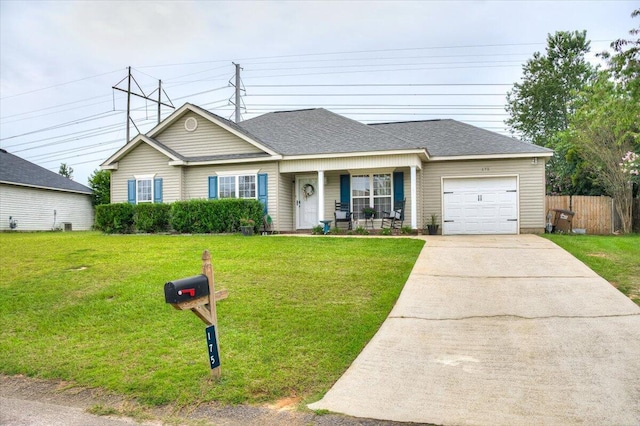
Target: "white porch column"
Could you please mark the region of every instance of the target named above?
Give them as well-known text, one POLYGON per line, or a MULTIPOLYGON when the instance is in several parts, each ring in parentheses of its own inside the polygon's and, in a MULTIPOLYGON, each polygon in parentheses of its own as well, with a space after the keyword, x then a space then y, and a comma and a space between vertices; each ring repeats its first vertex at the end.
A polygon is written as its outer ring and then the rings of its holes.
POLYGON ((417 191, 416 166, 410 166, 410 183, 411 189, 410 187, 411 197, 411 229, 417 229, 417 191))
POLYGON ((324 216, 325 212, 324 189, 324 171, 319 169, 318 174, 318 221, 325 220, 324 216))

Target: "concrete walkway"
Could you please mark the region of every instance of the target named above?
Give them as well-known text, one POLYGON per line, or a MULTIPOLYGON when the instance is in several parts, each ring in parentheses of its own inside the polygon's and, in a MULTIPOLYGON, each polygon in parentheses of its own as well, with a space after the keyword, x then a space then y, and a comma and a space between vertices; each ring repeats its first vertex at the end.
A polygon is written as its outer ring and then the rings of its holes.
POLYGON ((517 236, 429 237, 395 307, 378 332, 346 372, 321 400, 308 406, 365 418, 450 425, 579 424, 623 425, 640 424, 640 308, 578 260, 548 240, 532 235, 517 236))

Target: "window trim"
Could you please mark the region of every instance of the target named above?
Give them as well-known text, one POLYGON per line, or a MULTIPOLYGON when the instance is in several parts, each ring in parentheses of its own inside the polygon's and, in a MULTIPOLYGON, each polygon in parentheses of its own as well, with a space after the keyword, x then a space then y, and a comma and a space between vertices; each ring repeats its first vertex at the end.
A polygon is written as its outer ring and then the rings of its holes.
POLYGON ((393 208, 394 198, 394 179, 393 172, 385 169, 383 170, 377 170, 355 171, 350 172, 350 189, 349 193, 350 201, 350 208, 353 213, 355 218, 360 218, 361 213, 360 211, 356 212, 354 209, 354 198, 353 191, 354 189, 353 178, 367 176, 369 180, 369 193, 368 197, 365 196, 355 196, 356 199, 366 199, 368 198, 369 202, 368 206, 375 206, 375 198, 389 198, 391 203, 391 208, 393 208), (389 175, 390 194, 381 196, 379 195, 375 195, 374 179, 374 175, 389 175))
POLYGON ((222 173, 217 173, 218 179, 217 191, 217 195, 218 199, 227 199, 222 197, 221 196, 221 191, 222 183, 220 178, 225 178, 234 177, 234 182, 235 196, 232 198, 239 199, 258 199, 258 173, 233 172, 233 174, 229 172, 224 172, 222 173), (251 197, 239 197, 240 190, 239 185, 240 184, 239 179, 241 177, 245 177, 247 176, 253 177, 254 191, 255 196, 251 197))
POLYGON ((154 203, 155 195, 154 193, 155 189, 154 181, 156 174, 152 174, 148 175, 134 175, 135 183, 135 196, 136 204, 143 203, 154 203), (151 189, 150 194, 150 200, 139 200, 138 196, 139 192, 139 188, 138 186, 140 181, 149 181, 151 189))

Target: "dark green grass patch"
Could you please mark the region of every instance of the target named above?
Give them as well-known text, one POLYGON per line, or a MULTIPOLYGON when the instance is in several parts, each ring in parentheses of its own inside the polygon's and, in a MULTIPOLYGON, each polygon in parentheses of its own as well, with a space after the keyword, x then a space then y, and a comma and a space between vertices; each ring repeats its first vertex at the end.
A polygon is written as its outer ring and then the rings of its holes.
POLYGON ((18 234, 0 233, 0 312, 0 372, 66 380, 85 386, 103 388, 153 404, 175 403, 188 405, 213 400, 236 403, 269 401, 288 396, 315 398, 327 391, 367 343, 392 308, 424 242, 410 239, 303 238, 287 237, 104 235, 96 233, 46 233, 18 234), (211 250, 217 288, 229 289, 229 298, 218 303, 218 313, 223 377, 218 381, 210 379, 203 323, 190 312, 176 310, 164 303, 163 284, 169 280, 200 274, 202 250, 211 250))
POLYGON ((571 235, 546 234, 546 237, 572 254, 616 287, 640 306, 640 235, 636 234, 621 236, 571 235))

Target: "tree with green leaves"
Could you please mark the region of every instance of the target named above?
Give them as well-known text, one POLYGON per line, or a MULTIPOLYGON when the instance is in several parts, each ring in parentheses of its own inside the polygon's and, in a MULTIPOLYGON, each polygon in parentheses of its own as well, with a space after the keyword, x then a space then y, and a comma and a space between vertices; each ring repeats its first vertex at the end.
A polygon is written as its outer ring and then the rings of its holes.
POLYGON ((72 168, 65 163, 61 163, 58 174, 59 174, 66 177, 70 179, 73 179, 73 168, 72 168))
POLYGON ((90 188, 93 190, 93 195, 92 199, 94 205, 110 204, 110 172, 107 170, 95 170, 91 175, 88 180, 90 188))
POLYGON ((570 120, 575 111, 575 102, 578 92, 586 86, 596 75, 596 69, 584 58, 590 50, 590 43, 586 37, 586 31, 565 32, 561 31, 547 37, 547 46, 545 54, 538 52, 524 64, 522 82, 514 84, 513 89, 508 92, 506 109, 510 116, 506 121, 512 132, 525 141, 554 149, 555 153, 547 165, 547 194, 601 195, 603 190, 593 181, 594 171, 578 149, 570 144, 562 134, 568 128, 570 120))
POLYGON ((525 141, 552 148, 556 133, 568 128, 570 116, 574 113, 574 102, 576 95, 595 75, 595 69, 584 57, 590 50, 590 43, 586 37, 586 31, 565 32, 561 31, 547 37, 546 54, 536 53, 524 64, 522 82, 514 84, 513 89, 507 93, 507 104, 506 109, 510 116, 505 123, 511 127, 512 133, 516 133, 525 141))
MULTIPOLYGON (((611 44, 614 53, 602 55, 607 59, 607 68, 598 74, 598 78, 581 92, 577 103, 579 107, 571 120, 567 134, 570 141, 586 154, 597 171, 597 180, 605 189, 607 194, 613 198, 615 209, 622 222, 622 233, 632 232, 631 216, 634 187, 637 195, 637 189, 640 147, 640 39, 633 41, 619 40, 611 44)), ((640 34, 640 27, 631 31, 632 35, 640 34)), ((640 10, 635 10, 631 16, 640 17, 640 10)))

